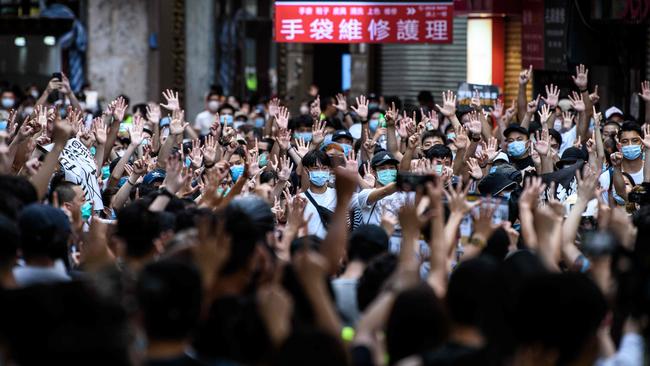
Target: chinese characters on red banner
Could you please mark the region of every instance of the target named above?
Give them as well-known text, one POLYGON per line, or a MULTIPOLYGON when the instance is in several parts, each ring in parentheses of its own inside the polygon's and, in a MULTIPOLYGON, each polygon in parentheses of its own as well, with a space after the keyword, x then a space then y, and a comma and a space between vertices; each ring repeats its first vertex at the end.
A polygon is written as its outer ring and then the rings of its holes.
POLYGON ((293 2, 275 1, 275 38, 277 42, 318 43, 452 43, 453 3, 427 2, 414 3, 404 2, 381 3, 365 2, 330 2, 308 1, 293 2))

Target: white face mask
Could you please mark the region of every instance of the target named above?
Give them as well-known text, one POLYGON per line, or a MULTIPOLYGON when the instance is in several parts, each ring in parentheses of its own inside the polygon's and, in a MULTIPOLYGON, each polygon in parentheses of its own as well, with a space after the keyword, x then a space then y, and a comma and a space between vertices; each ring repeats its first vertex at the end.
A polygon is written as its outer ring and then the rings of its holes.
POLYGON ((305 115, 309 114, 310 110, 309 107, 305 106, 301 106, 300 109, 300 111, 301 115, 305 115))
POLYGON ((12 98, 2 98, 1 102, 3 108, 8 109, 14 106, 14 99, 12 98))
POLYGON ((36 90, 32 90, 30 93, 30 94, 33 98, 38 99, 39 97, 40 96, 38 91, 36 90))
POLYGON ((30 106, 23 108, 23 114, 24 116, 28 116, 32 114, 34 110, 34 108, 30 106))
POLYGON ((208 102, 208 109, 213 113, 217 111, 219 107, 219 102, 213 100, 208 102))

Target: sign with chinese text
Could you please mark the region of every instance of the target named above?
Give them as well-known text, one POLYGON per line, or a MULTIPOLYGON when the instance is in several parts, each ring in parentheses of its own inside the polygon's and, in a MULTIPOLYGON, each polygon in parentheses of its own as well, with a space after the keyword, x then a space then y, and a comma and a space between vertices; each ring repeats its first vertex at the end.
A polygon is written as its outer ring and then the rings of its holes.
POLYGON ((499 94, 498 86, 494 85, 487 85, 473 84, 464 82, 459 84, 457 95, 457 101, 458 105, 465 105, 469 106, 475 91, 478 91, 482 107, 494 106, 498 98, 499 94))
POLYGON ((305 43, 452 43, 453 1, 424 1, 296 1, 284 0, 275 2, 275 41, 280 42, 305 43))
POLYGON ((536 70, 544 69, 544 0, 524 0, 522 7, 522 37, 521 41, 522 45, 522 68, 526 68, 531 64, 536 70))

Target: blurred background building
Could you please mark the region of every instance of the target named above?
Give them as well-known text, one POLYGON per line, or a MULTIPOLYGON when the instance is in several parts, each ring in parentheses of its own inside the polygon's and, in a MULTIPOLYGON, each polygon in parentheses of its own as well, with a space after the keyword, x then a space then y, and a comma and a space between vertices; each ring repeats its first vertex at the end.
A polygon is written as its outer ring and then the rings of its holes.
POLYGON ((532 92, 538 94, 546 83, 559 84, 565 94, 572 87, 570 76, 579 62, 590 66, 590 83, 601 86, 601 104, 621 106, 635 115, 639 113, 637 93, 641 80, 650 77, 650 0, 454 0, 453 42, 449 44, 291 44, 273 42, 273 0, 39 0, 0 0, 0 79, 23 86, 33 83, 43 86, 53 73, 61 70, 70 76, 76 91, 86 84, 108 99, 125 92, 134 102, 159 99, 160 89, 172 88, 180 90, 190 116, 203 109, 203 99, 210 88, 222 88, 225 94, 251 99, 280 95, 295 106, 308 95, 309 86, 315 83, 326 96, 349 88, 352 95, 370 91, 385 95, 397 95, 412 103, 420 90, 430 90, 437 99, 443 90, 457 90, 459 82, 497 85, 507 102, 516 97, 518 71, 530 64, 534 65, 532 92))

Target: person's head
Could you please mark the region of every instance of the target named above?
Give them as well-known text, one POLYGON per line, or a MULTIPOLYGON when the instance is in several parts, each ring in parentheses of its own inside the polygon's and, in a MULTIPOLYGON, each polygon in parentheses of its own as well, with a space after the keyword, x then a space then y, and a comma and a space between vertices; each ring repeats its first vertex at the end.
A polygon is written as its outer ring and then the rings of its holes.
POLYGON ((521 158, 526 156, 529 148, 530 143, 529 138, 528 131, 524 128, 518 125, 511 125, 504 131, 504 135, 507 145, 507 151, 509 156, 516 159, 521 158))
POLYGON ((348 261, 360 261, 366 264, 379 255, 387 252, 389 239, 384 229, 376 225, 361 225, 351 233, 348 242, 348 261))
POLYGON ((16 97, 13 91, 9 90, 5 90, 1 92, 0 101, 0 107, 3 109, 8 110, 14 107, 16 102, 16 97))
POLYGON ((16 219, 20 211, 25 206, 31 203, 37 202, 38 198, 37 193, 35 188, 27 178, 20 176, 4 175, 0 175, 0 213, 5 215, 11 219, 16 219))
MULTIPOLYGON (((77 219, 82 213, 82 208, 87 209, 84 205, 86 203, 85 194, 82 187, 80 185, 69 182, 62 182, 57 185, 50 197, 50 201, 52 204, 55 196, 58 198, 56 203, 60 207, 65 208, 77 219)), ((83 213, 87 215, 87 211, 83 213)))
POLYGON ((206 109, 212 113, 216 113, 218 110, 220 106, 220 95, 216 92, 213 91, 209 92, 206 98, 206 109))
POLYGON ((614 106, 612 106, 605 111, 605 119, 612 122, 616 123, 620 125, 624 122, 624 115, 622 111, 618 108, 614 106))
POLYGON ((357 289, 357 300, 359 311, 363 312, 370 305, 380 292, 384 283, 393 273, 397 266, 397 256, 391 253, 383 253, 371 260, 367 265, 362 275, 359 279, 357 289))
POLYGON ((430 91, 426 90, 423 90, 418 93, 417 99, 420 106, 425 106, 431 109, 433 108, 435 104, 433 95, 430 91))
POLYGON ((422 151, 426 151, 435 145, 446 145, 446 137, 443 133, 438 130, 432 130, 430 131, 426 131, 422 133, 421 140, 422 151))
POLYGON ((497 268, 497 264, 490 257, 479 257, 461 263, 453 272, 449 280, 447 295, 447 306, 452 323, 456 326, 462 326, 482 328, 493 309, 493 297, 495 292, 497 268))
POLYGON ((318 150, 312 150, 303 156, 302 160, 303 170, 304 168, 309 176, 310 182, 313 186, 322 187, 326 185, 330 177, 331 160, 325 152, 318 150))
POLYGON ((37 204, 36 203, 27 206, 21 211, 18 218, 18 222, 21 238, 21 250, 23 255, 26 260, 41 258, 48 258, 52 260, 65 258, 67 254, 67 242, 71 231, 69 221, 67 217, 62 210, 53 207, 49 205, 37 204))
POLYGON ((217 111, 220 117, 220 123, 224 126, 232 126, 234 121, 234 117, 235 109, 232 105, 225 103, 221 105, 220 105, 217 111))
POLYGON ((201 286, 201 279, 197 270, 193 267, 179 261, 164 260, 147 264, 139 274, 136 287, 136 294, 139 310, 142 315, 143 326, 150 341, 182 341, 187 339, 197 324, 201 308, 202 291, 201 286))
POLYGON ((602 129, 603 140, 604 139, 610 138, 615 139, 618 135, 618 130, 619 132, 621 126, 618 122, 612 121, 607 121, 604 125, 602 129))
POLYGON ((390 360, 390 364, 394 364, 406 357, 437 348, 446 339, 448 331, 446 314, 440 301, 431 287, 426 284, 420 284, 414 287, 401 292, 397 296, 390 312, 386 326, 386 346, 390 360))
POLYGON ((376 177, 376 181, 379 185, 383 186, 387 185, 396 181, 399 161, 392 156, 388 151, 383 150, 376 153, 373 157, 371 161, 371 166, 374 171, 376 177))
POLYGON ((352 136, 348 130, 338 130, 333 133, 332 137, 332 141, 340 144, 345 147, 344 148, 346 155, 352 148, 352 147, 354 140, 352 136))
POLYGON ((630 174, 626 172, 622 172, 624 184, 625 184, 625 189, 626 193, 630 193, 636 184, 636 183, 633 178, 630 174))
POLYGON ((162 251, 162 244, 160 240, 161 228, 161 221, 158 213, 150 211, 146 202, 141 201, 137 201, 126 206, 117 212, 117 230, 116 235, 123 243, 125 248, 124 253, 127 258, 138 259, 142 259, 152 257, 162 251))
MULTIPOLYGON (((159 188, 164 180, 166 176, 166 174, 165 170, 161 169, 154 169, 145 175, 142 182, 143 184, 151 186, 155 188, 159 188)), ((113 170, 112 168, 111 171, 113 170)))
POLYGON ((147 104, 143 103, 139 103, 141 104, 137 104, 133 105, 132 110, 133 116, 140 116, 144 118, 146 118, 147 113, 146 108, 147 108, 147 104))
POLYGON ((280 348, 277 361, 274 365, 281 366, 301 366, 305 365, 318 366, 340 365, 343 366, 350 364, 346 351, 339 339, 324 331, 313 328, 306 328, 293 332, 280 348))
POLYGON ((430 160, 432 164, 436 166, 438 165, 447 166, 447 167, 451 166, 453 158, 453 154, 450 148, 444 145, 438 145, 433 146, 426 151, 426 158, 430 160))
POLYGON ((618 133, 618 148, 622 153, 625 160, 634 160, 641 159, 644 146, 642 142, 644 138, 643 132, 640 126, 635 122, 627 121, 621 127, 618 133))
MULTIPOLYGON (((597 331, 607 311, 606 301, 599 289, 590 279, 579 273, 567 272, 568 273, 545 274, 532 277, 524 282, 517 298, 513 318, 515 337, 517 343, 516 352, 530 355, 532 350, 548 364, 566 365, 571 364, 593 364, 598 356, 597 331)), ((542 360, 528 360, 533 362, 542 360)))
POLYGON ((561 134, 556 130, 552 128, 550 130, 549 128, 550 142, 550 147, 558 153, 563 142, 561 134))

